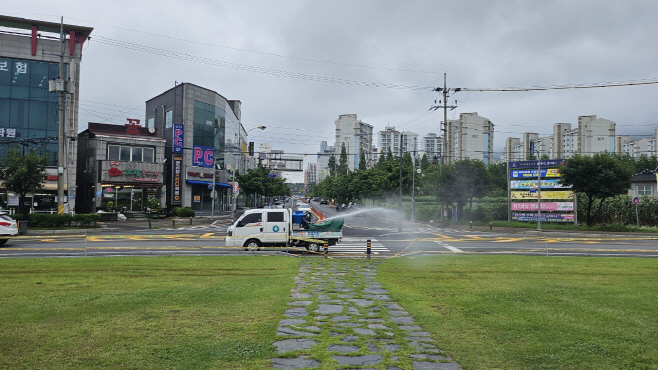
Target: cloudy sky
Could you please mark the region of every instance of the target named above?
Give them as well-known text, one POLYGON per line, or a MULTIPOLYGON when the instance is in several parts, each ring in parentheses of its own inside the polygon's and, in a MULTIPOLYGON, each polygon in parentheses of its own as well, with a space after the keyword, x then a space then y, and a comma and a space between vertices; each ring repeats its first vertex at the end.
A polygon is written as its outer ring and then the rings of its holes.
MULTIPOLYGON (((443 72, 447 73, 449 87, 490 88, 563 85, 658 79, 658 2, 652 1, 420 1, 244 1, 78 1, 58 2, 35 0, 3 3, 3 14, 56 22, 63 16, 65 23, 94 27, 91 41, 84 46, 81 81, 80 130, 90 121, 123 124, 128 117, 145 119, 144 102, 183 80, 214 90, 229 99, 242 100, 243 125, 248 129, 264 124, 268 129, 251 131, 249 141, 272 143, 273 148, 291 153, 316 154, 321 140, 334 144, 334 122, 340 114, 353 114, 379 131, 388 125, 422 135, 438 131, 443 112, 428 112, 438 93, 413 87, 443 86, 443 72)), ((554 122, 577 123, 578 115, 595 115, 617 122, 617 134, 650 136, 658 123, 657 84, 638 86, 520 92, 458 92, 450 101, 457 100, 458 108, 448 114, 451 119, 465 112, 476 112, 494 122, 496 158, 501 154, 506 138, 528 132, 550 135, 554 122)))

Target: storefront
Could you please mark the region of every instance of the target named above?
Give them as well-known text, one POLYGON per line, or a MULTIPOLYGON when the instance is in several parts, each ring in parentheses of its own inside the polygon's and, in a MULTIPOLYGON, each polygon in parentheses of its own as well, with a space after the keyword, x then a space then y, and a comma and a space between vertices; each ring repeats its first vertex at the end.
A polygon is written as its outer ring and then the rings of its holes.
POLYGON ((212 202, 215 197, 215 210, 219 211, 223 210, 227 211, 230 210, 230 203, 228 198, 226 189, 231 187, 231 185, 220 181, 221 171, 215 169, 215 196, 213 196, 212 189, 212 183, 213 177, 212 168, 207 168, 187 166, 185 172, 186 183, 191 187, 192 201, 192 208, 196 211, 208 211, 212 210, 212 202))

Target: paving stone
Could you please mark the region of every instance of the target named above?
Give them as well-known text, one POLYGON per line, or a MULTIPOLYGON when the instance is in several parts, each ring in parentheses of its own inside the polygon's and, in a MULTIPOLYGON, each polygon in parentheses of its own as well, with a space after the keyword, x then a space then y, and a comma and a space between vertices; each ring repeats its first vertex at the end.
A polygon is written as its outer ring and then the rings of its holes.
POLYGON ((415 370, 460 370, 459 364, 453 363, 447 363, 427 362, 423 362, 413 361, 412 364, 415 370))
POLYGON ((370 317, 374 317, 379 316, 379 313, 377 312, 366 312, 366 316, 370 317))
POLYGON ((356 305, 361 307, 365 307, 370 306, 374 304, 374 301, 370 300, 362 299, 350 299, 349 301, 354 303, 356 305))
POLYGON ((278 358, 272 359, 273 368, 278 369, 291 369, 311 368, 315 368, 319 366, 320 362, 316 360, 303 357, 296 358, 278 358))
POLYGON ((385 322, 385 320, 380 318, 374 318, 367 319, 369 318, 358 319, 359 322, 368 322, 372 323, 374 322, 378 323, 385 322))
POLYGON ((334 291, 345 293, 353 292, 355 290, 351 288, 336 288, 338 289, 334 289, 334 291))
POLYGON ((364 324, 358 323, 343 322, 335 324, 336 326, 347 327, 357 327, 362 325, 364 324))
POLYGON ((372 343, 366 343, 367 348, 368 346, 368 351, 371 352, 381 352, 381 349, 376 345, 372 343))
POLYGON ((333 344, 327 347, 327 351, 333 351, 337 352, 344 353, 356 352, 360 350, 360 346, 348 345, 343 345, 333 344))
POLYGON ((288 309, 284 312, 284 316, 292 318, 296 318, 308 316, 309 315, 305 308, 299 307, 297 308, 292 308, 288 309))
POLYGON ((331 314, 340 313, 344 310, 342 305, 319 304, 317 309, 316 312, 322 314, 331 314))
POLYGON ((382 324, 368 324, 367 327, 371 329, 390 329, 390 328, 382 324))
MULTIPOLYGON (((398 367, 392 366, 388 366, 387 365, 386 370, 404 370, 398 367)), ((397 356, 393 356, 392 355, 391 360, 396 361, 397 361, 397 356), (394 360, 393 357, 396 357, 394 360)))
POLYGON ((353 330, 356 334, 365 335, 376 335, 376 333, 375 331, 371 329, 357 328, 353 328, 353 330))
POLYGON ((291 293, 291 298, 296 299, 312 298, 313 295, 308 293, 293 293, 292 295, 291 293))
POLYGON ((430 337, 432 335, 428 332, 424 331, 411 331, 407 333, 410 336, 430 337))
POLYGON ((360 315, 360 311, 356 308, 354 307, 349 307, 348 309, 348 313, 351 315, 360 315))
POLYGON ((421 360, 442 361, 448 361, 451 359, 449 358, 444 356, 431 354, 413 354, 408 357, 411 359, 421 360))
POLYGON ((319 334, 314 333, 297 330, 287 327, 279 327, 278 326, 276 335, 283 336, 302 336, 307 337, 312 336, 316 336, 319 334))
POLYGON ((371 288, 367 287, 363 289, 363 293, 374 294, 388 294, 388 291, 384 289, 378 288, 371 288))
POLYGON ((398 327, 402 330, 410 331, 421 330, 423 329, 420 326, 416 325, 399 325, 398 327))
POLYGON ((322 331, 322 329, 320 327, 316 326, 304 326, 299 328, 310 331, 322 331))
POLYGON ((318 294, 318 299, 323 300, 331 299, 331 297, 325 294, 320 294, 319 296, 318 294))
POLYGON ((302 319, 283 319, 279 321, 279 326, 297 326, 306 322, 306 320, 302 319))
POLYGON ((278 341, 272 344, 277 348, 278 353, 284 353, 288 351, 302 350, 309 349, 314 345, 319 343, 315 341, 310 339, 285 339, 287 340, 278 341))
POLYGON ((379 294, 365 294, 364 293, 363 298, 379 300, 386 301, 390 301, 391 299, 389 295, 379 294))
POLYGON ((422 342, 415 341, 411 341, 407 343, 412 347, 424 349, 429 348, 436 348, 436 347, 430 344, 422 342))
POLYGON ((433 342, 433 339, 430 337, 411 336, 405 336, 404 339, 409 341, 428 342, 433 342))
POLYGON ((354 294, 338 294, 337 297, 345 299, 350 299, 354 297, 354 294))
POLYGON ((323 315, 317 315, 319 316, 315 316, 314 319, 318 321, 326 320, 329 316, 323 315))
POLYGON ((403 307, 396 303, 383 303, 383 306, 389 309, 390 310, 402 310, 403 308, 403 307))
POLYGON ((330 321, 338 322, 339 321, 349 321, 351 318, 351 316, 343 315, 338 315, 340 316, 335 316, 330 319, 330 321))
POLYGON ((394 323, 399 324, 410 324, 414 323, 414 321, 413 317, 409 316, 393 316, 395 317, 391 317, 391 319, 394 323))
POLYGON ((330 337, 338 337, 344 334, 341 333, 331 332, 330 332, 330 337))
POLYGON ((352 335, 348 335, 343 338, 342 342, 349 343, 351 343, 356 341, 360 338, 358 336, 352 335))
POLYGON ((343 366, 347 365, 358 366, 362 366, 375 365, 380 363, 382 359, 382 355, 377 354, 373 355, 351 356, 345 356, 335 355, 331 357, 337 361, 339 365, 343 366))
POLYGON ((289 302, 288 305, 295 306, 307 306, 313 303, 312 301, 291 301, 293 302, 289 302))
POLYGON ((388 312, 390 316, 409 316, 409 314, 407 311, 401 310, 397 310, 395 311, 391 310, 388 312))
POLYGON ((399 351, 401 346, 397 344, 381 344, 381 347, 385 350, 391 352, 395 352, 399 351))

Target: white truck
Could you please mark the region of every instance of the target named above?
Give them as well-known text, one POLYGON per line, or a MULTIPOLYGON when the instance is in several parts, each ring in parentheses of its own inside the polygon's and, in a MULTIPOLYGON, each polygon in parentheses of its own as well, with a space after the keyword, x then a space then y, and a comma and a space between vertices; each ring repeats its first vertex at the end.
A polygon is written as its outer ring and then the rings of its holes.
MULTIPOLYGON (((253 209, 247 211, 232 224, 228 228, 225 243, 226 247, 242 247, 246 250, 254 251, 259 250, 263 247, 291 247, 304 248, 313 252, 323 252, 323 246, 322 241, 327 240, 329 246, 339 243, 343 237, 341 228, 322 230, 305 230, 293 222, 293 214, 291 209, 253 209)), ((342 227, 342 220, 339 225, 342 227)))

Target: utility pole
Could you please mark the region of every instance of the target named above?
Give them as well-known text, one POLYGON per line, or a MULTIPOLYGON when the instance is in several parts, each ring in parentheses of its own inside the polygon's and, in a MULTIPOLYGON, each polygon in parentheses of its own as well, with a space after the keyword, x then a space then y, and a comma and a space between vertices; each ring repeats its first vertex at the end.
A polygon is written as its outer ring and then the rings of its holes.
POLYGON ((412 193, 411 214, 411 222, 415 221, 415 178, 416 168, 415 163, 416 157, 417 141, 416 143, 417 138, 415 138, 414 143, 414 147, 412 159, 412 193))
POLYGON ((448 98, 451 92, 454 93, 459 92, 462 88, 447 88, 447 73, 444 73, 444 84, 443 88, 438 87, 433 91, 442 92, 443 100, 439 102, 439 105, 429 108, 435 110, 443 107, 444 114, 443 129, 442 127, 443 135, 443 143, 441 163, 443 166, 444 162, 445 164, 444 159, 447 155, 447 142, 450 140, 447 136, 447 127, 448 123, 447 116, 448 109, 453 110, 458 107, 455 105, 448 105, 448 98))
POLYGON ((64 64, 65 42, 65 37, 63 27, 63 17, 61 17, 60 30, 60 40, 61 44, 60 49, 59 72, 59 78, 61 85, 61 89, 59 90, 58 117, 59 130, 58 133, 58 214, 64 213, 64 165, 65 125, 64 121, 65 105, 65 96, 64 85, 66 80, 64 77, 64 64))

